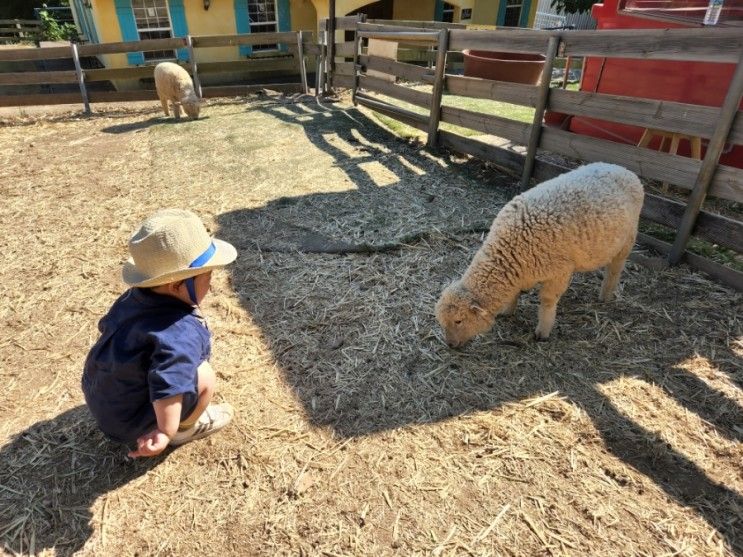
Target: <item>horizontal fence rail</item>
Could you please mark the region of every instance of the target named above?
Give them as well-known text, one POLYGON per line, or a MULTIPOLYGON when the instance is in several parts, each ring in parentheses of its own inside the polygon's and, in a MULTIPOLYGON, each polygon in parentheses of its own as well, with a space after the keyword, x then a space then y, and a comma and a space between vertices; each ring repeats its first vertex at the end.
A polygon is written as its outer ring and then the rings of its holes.
POLYGON ((0 43, 8 43, 33 40, 37 37, 41 27, 41 22, 38 20, 12 19, 2 19, 0 22, 0 43))
MULTIPOLYGON (((182 49, 188 49, 190 61, 175 61, 193 75, 195 88, 205 97, 238 96, 266 88, 287 92, 308 92, 305 57, 319 52, 312 33, 303 31, 238 35, 197 36, 109 43, 63 46, 44 48, 17 48, 0 50, 0 62, 30 62, 68 58, 77 61, 78 57, 182 49), (301 80, 296 83, 269 83, 258 85, 240 85, 200 87, 198 74, 256 72, 297 71, 301 80), (287 50, 239 60, 195 63, 194 48, 203 48, 281 43, 287 50)), ((0 86, 69 84, 76 83, 80 84, 80 92, 15 94, 0 95, 0 106, 22 106, 82 103, 119 102, 158 99, 153 90, 120 91, 87 91, 85 84, 94 82, 118 80, 152 78, 155 64, 115 68, 105 68, 47 71, 0 72, 0 86)))

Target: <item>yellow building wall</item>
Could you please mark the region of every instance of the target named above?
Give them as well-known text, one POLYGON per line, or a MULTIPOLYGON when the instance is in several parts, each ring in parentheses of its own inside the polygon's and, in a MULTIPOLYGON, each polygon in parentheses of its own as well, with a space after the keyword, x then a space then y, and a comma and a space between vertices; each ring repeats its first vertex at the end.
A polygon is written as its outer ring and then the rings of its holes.
POLYGON ((434 20, 435 10, 435 0, 419 0, 414 2, 403 0, 395 0, 393 8, 393 19, 398 20, 429 21, 434 20))
MULTIPOLYGON (((500 1, 496 0, 474 0, 473 10, 471 23, 479 25, 496 25, 500 1)), ((537 0, 533 0, 536 6, 537 0)))
MULTIPOLYGON (((232 0, 212 0, 209 10, 204 10, 203 0, 183 0, 185 14, 189 33, 193 35, 231 35, 237 32, 235 19, 234 4, 232 0)), ((92 0, 94 20, 100 41, 104 43, 119 42, 123 40, 113 0, 92 0)), ((291 0, 290 9, 292 30, 317 30, 317 13, 311 0, 291 0)), ((196 58, 200 63, 236 60, 240 59, 238 47, 220 47, 196 48, 196 58)), ((259 74, 219 74, 203 74, 200 81, 204 84, 235 81, 241 78, 255 77, 259 74)), ((129 66, 126 54, 112 54, 99 57, 107 68, 120 68, 129 66)), ((116 80, 114 84, 118 90, 127 90, 139 88, 139 80, 116 80)), ((312 71, 313 59, 308 59, 308 69, 312 71)), ((270 72, 262 74, 268 76, 270 72)))

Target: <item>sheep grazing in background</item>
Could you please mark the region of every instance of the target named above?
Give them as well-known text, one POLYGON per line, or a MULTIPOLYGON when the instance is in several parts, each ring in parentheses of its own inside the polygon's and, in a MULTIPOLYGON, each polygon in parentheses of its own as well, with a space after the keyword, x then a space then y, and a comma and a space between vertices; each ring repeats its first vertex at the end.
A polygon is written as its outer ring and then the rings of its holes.
POLYGON ((154 75, 156 90, 166 116, 169 116, 168 102, 172 102, 175 119, 180 120, 180 111, 181 105, 189 118, 198 119, 201 101, 196 94, 191 77, 185 69, 177 64, 170 62, 161 62, 154 68, 154 75))
POLYGON ((451 348, 460 346, 477 335, 491 329, 496 315, 515 313, 519 294, 541 283, 538 326, 535 333, 537 340, 547 339, 555 323, 557 302, 568 286, 574 272, 590 271, 606 266, 599 299, 606 302, 612 298, 625 262, 635 241, 644 194, 641 182, 635 174, 620 166, 603 163, 595 163, 584 166, 543 183, 513 198, 496 216, 486 239, 462 277, 444 290, 435 308, 436 317, 451 348))

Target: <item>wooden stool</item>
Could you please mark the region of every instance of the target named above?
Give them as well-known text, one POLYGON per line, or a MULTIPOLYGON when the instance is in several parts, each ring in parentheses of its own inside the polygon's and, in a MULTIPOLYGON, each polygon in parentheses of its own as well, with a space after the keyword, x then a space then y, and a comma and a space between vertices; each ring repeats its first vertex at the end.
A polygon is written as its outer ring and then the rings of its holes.
MULTIPOLYGON (((658 150, 663 151, 666 140, 670 139, 668 154, 677 154, 679 143, 682 138, 688 140, 690 145, 692 159, 701 160, 701 137, 666 131, 650 128, 646 128, 638 144, 638 147, 647 147, 655 136, 661 137, 660 145, 658 150)), ((664 192, 668 192, 668 184, 663 181, 662 188, 664 192)))

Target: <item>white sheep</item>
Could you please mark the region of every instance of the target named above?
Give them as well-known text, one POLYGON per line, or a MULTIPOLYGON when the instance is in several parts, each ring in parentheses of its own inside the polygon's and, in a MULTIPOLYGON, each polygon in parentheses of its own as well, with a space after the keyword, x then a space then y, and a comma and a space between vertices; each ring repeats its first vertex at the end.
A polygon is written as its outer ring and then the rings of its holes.
POLYGON ((179 65, 171 62, 161 62, 155 67, 154 74, 156 90, 166 116, 169 116, 168 101, 172 103, 176 120, 180 119, 180 111, 181 105, 188 116, 194 119, 198 118, 201 104, 201 100, 196 95, 191 77, 185 69, 179 65))
POLYGON ((590 271, 606 266, 599 299, 606 302, 612 298, 626 259, 634 244, 644 195, 642 184, 635 174, 620 166, 603 163, 594 163, 579 168, 543 183, 515 197, 503 207, 494 220, 487 237, 462 277, 444 290, 435 307, 436 317, 450 346, 457 347, 479 334, 491 329, 496 315, 515 313, 519 294, 541 283, 538 325, 534 334, 539 341, 547 339, 554 325, 558 300, 567 288, 574 272, 590 271))

